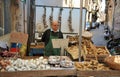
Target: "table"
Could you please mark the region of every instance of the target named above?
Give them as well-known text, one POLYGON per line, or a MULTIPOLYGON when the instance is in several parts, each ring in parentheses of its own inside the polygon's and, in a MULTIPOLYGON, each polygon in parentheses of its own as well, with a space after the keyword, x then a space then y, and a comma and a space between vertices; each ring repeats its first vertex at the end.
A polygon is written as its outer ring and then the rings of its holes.
POLYGON ((29 56, 38 55, 39 55, 43 56, 44 54, 44 47, 45 49, 44 43, 40 43, 42 44, 32 45, 30 45, 30 49, 29 56))
POLYGON ((84 77, 91 77, 89 76, 96 77, 120 77, 120 71, 116 70, 104 71, 78 71, 75 69, 69 69, 65 68, 67 69, 55 70, 41 70, 27 71, 20 71, 16 72, 18 71, 14 72, 0 72, 0 77, 36 77, 51 76, 59 76, 63 77, 64 76, 68 76, 73 77, 71 76, 84 77))
POLYGON ((76 70, 74 69, 68 69, 70 70, 66 69, 62 69, 60 70, 45 70, 31 71, 25 71, 11 72, 0 72, 0 77, 35 77, 48 76, 63 76, 61 77, 66 76, 75 76, 76 74, 76 70))
POLYGON ((120 71, 116 70, 111 70, 109 71, 77 71, 77 77, 87 77, 91 76, 96 77, 120 77, 120 71))

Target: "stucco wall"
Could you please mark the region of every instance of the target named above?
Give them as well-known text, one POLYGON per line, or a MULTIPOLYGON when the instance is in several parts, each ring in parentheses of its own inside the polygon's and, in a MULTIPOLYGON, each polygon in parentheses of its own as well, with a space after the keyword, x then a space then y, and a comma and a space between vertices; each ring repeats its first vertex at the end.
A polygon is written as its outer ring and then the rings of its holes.
POLYGON ((114 32, 115 38, 119 38, 118 37, 120 38, 120 0, 117 0, 116 4, 118 5, 115 6, 115 10, 114 21, 114 32))

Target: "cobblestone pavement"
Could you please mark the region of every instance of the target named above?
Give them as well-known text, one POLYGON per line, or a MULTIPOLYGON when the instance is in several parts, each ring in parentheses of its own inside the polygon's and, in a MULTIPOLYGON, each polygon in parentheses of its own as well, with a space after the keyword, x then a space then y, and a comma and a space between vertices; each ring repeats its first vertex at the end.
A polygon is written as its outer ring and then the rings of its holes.
POLYGON ((100 25, 99 28, 93 29, 89 32, 92 32, 93 34, 92 40, 93 42, 96 46, 106 46, 106 44, 108 40, 105 40, 104 38, 104 34, 103 36, 104 32, 104 25, 100 25))

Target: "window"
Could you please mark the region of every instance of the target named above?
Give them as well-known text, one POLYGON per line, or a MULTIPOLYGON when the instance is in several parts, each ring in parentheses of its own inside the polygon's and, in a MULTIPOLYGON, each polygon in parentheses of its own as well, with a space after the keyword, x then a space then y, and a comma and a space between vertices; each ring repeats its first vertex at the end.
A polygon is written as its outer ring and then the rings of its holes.
POLYGON ((0 0, 0 35, 1 37, 4 33, 2 32, 4 31, 3 26, 3 5, 2 0, 0 0))
POLYGON ((11 24, 10 11, 10 7, 9 9, 11 0, 0 0, 0 36, 2 36, 11 32, 11 24))

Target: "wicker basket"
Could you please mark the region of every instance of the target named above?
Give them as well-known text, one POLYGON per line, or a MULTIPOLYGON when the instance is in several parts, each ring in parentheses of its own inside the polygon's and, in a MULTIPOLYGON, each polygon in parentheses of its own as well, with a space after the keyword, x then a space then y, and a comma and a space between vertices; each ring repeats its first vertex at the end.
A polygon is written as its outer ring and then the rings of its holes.
MULTIPOLYGON (((105 59, 105 63, 111 68, 116 70, 120 70, 120 63, 117 63, 114 61, 116 56, 110 56, 106 58, 105 59)), ((119 57, 120 57, 120 56, 119 55, 119 57)), ((119 59, 120 61, 120 58, 119 59)))

